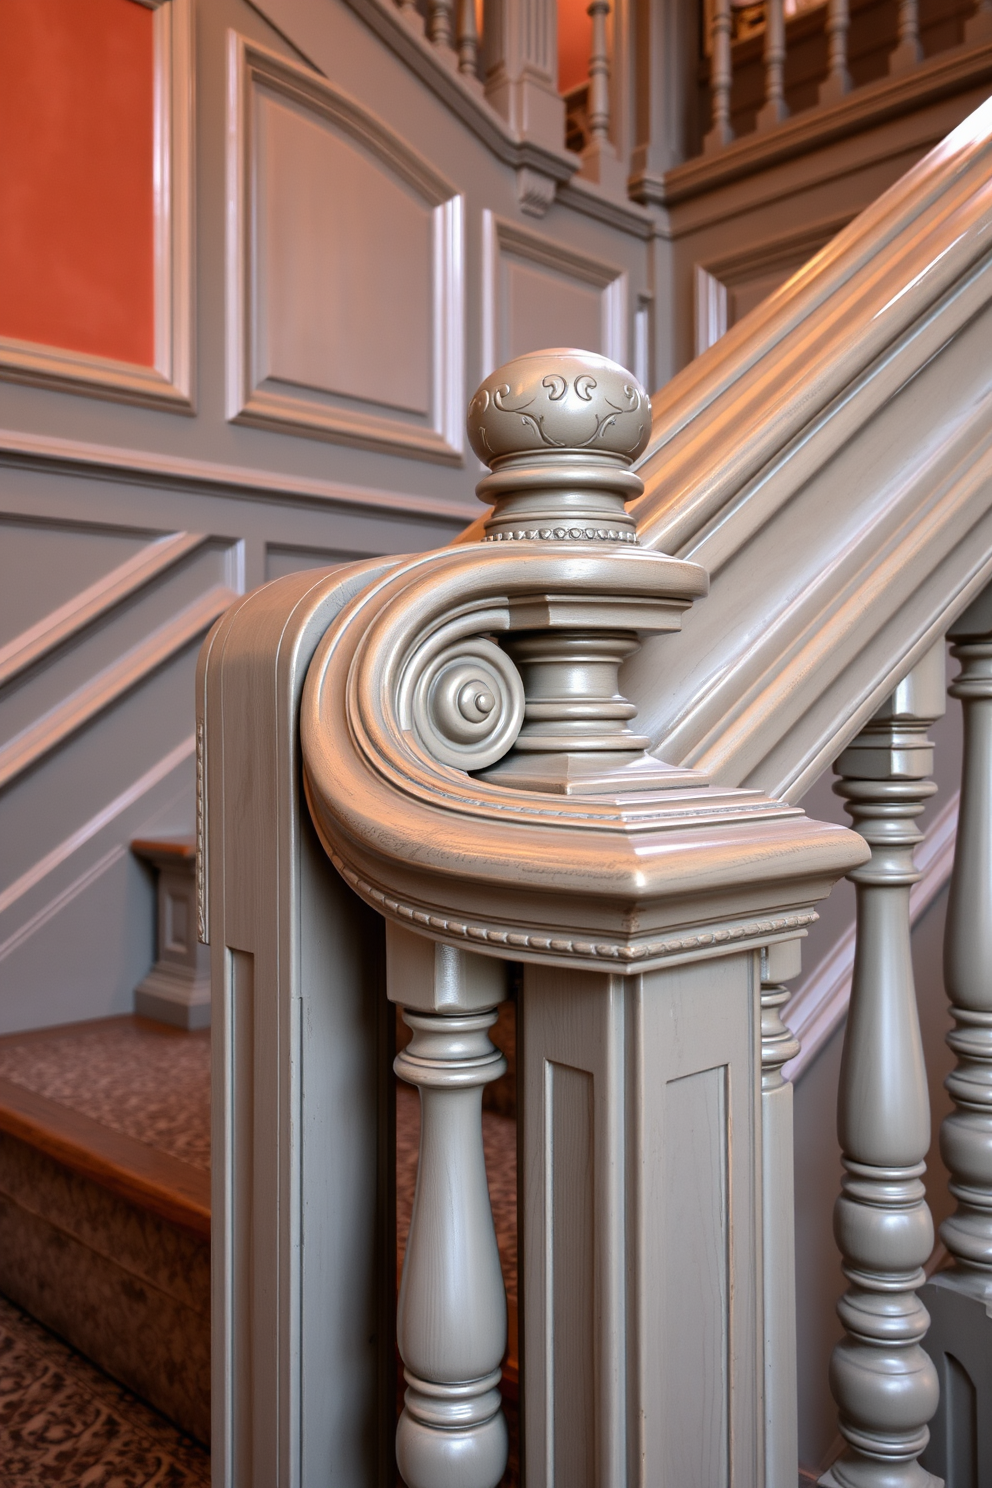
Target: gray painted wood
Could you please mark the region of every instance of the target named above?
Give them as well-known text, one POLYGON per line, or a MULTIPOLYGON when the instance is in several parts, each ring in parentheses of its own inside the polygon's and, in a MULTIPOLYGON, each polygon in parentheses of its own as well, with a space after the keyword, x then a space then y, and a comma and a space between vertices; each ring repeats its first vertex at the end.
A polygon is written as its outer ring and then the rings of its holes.
POLYGON ((940 1140, 956 1210, 940 1225, 940 1237, 955 1262, 952 1268, 935 1276, 921 1292, 933 1320, 925 1345, 937 1368, 942 1392, 924 1462, 952 1488, 970 1488, 985 1481, 992 1472, 992 1428, 982 1405, 992 1387, 992 1170, 989 1139, 992 1110, 992 979, 989 971, 992 948, 992 692, 989 594, 985 593, 951 629, 952 652, 962 666, 949 691, 962 702, 965 734, 959 825, 945 931, 944 976, 954 1027, 946 1036, 957 1063, 945 1082, 956 1107, 942 1124, 940 1140))
POLYGON ((846 1335, 834 1349, 830 1380, 847 1449, 819 1482, 832 1488, 918 1488, 939 1483, 917 1461, 930 1436, 926 1425, 938 1406, 938 1375, 921 1345, 930 1319, 917 1294, 933 1244, 933 1226, 922 1181, 930 1138, 930 1112, 910 950, 909 888, 917 878, 912 851, 922 837, 914 823, 935 787, 931 779, 933 750, 925 729, 944 709, 944 655, 942 642, 921 662, 837 761, 837 791, 872 850, 871 861, 849 875, 857 887, 858 940, 838 1099, 838 1129, 845 1173, 835 1211, 835 1232, 849 1286, 837 1307, 846 1335))
POLYGON ((421 1120, 417 1181, 397 1308, 396 1335, 407 1387, 396 1433, 396 1460, 406 1488, 497 1488, 506 1468, 509 1441, 498 1388, 507 1333, 506 1301, 489 1198, 482 1135, 482 1087, 505 1072, 507 1061, 487 1036, 506 992, 504 963, 443 945, 390 923, 387 929, 387 996, 400 1005, 413 1036, 394 1061, 396 1074, 420 1090, 421 1120))

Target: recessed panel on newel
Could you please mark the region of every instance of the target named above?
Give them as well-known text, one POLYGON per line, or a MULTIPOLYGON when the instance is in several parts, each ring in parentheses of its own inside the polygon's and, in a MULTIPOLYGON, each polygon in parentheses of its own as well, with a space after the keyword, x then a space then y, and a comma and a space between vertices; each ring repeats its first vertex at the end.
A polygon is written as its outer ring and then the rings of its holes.
POLYGON ((229 417, 294 430, 368 447, 384 447, 450 462, 461 458, 462 348, 462 198, 380 121, 306 69, 235 39, 231 65, 236 71, 239 124, 231 169, 240 226, 230 245, 232 293, 229 417))

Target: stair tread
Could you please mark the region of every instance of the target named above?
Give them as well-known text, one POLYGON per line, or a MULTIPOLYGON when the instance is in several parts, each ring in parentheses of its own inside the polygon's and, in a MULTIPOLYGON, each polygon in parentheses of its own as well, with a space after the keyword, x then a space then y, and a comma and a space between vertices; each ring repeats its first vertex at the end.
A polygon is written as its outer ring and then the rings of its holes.
POLYGON ((190 1033, 134 1017, 124 1017, 0 1037, 0 1128, 160 1217, 208 1236, 210 1227, 209 1118, 209 1031, 190 1033))
POLYGON ((169 1483, 170 1488, 210 1488, 210 1454, 7 1300, 0 1298, 0 1479, 6 1488, 48 1488, 52 1485, 113 1482, 127 1488, 152 1488, 169 1483))

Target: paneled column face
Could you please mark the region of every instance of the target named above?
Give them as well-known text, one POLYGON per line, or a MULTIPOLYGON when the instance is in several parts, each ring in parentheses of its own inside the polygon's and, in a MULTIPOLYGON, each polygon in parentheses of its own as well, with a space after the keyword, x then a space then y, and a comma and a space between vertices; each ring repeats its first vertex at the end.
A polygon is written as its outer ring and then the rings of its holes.
POLYGON ((623 1488, 630 1483, 712 1485, 760 1481, 762 1351, 760 1218, 756 1215, 761 1155, 756 957, 740 954, 630 977, 527 966, 523 995, 524 1193, 528 1197, 523 1256, 527 1484, 532 1488, 623 1488), (630 1478, 631 1452, 639 1464, 630 1478))
POLYGON ((849 874, 857 889, 857 947, 838 1098, 838 1129, 845 1173, 835 1211, 835 1232, 849 1286, 837 1309, 847 1333, 832 1354, 831 1384, 847 1449, 820 1481, 835 1488, 920 1488, 935 1481, 917 1461, 929 1438, 927 1424, 939 1402, 936 1370, 921 1346, 930 1319, 917 1294, 933 1244, 933 1228, 922 1181, 930 1136, 929 1102, 911 961, 909 890, 918 877, 912 855, 922 836, 914 822, 936 788, 930 778, 933 750, 925 730, 944 710, 942 642, 923 659, 838 760, 836 789, 873 853, 870 861, 849 874))

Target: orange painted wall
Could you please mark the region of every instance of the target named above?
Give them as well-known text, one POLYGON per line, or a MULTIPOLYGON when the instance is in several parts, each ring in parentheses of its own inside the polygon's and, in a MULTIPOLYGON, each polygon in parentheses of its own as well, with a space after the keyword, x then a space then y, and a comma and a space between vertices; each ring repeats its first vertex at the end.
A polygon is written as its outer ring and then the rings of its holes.
POLYGON ((0 334, 150 366, 154 361, 153 206, 153 43, 151 10, 131 0, 0 0, 0 334))
POLYGON ((589 0, 558 0, 558 18, 559 91, 563 93, 588 80, 592 30, 592 22, 587 13, 589 0))

